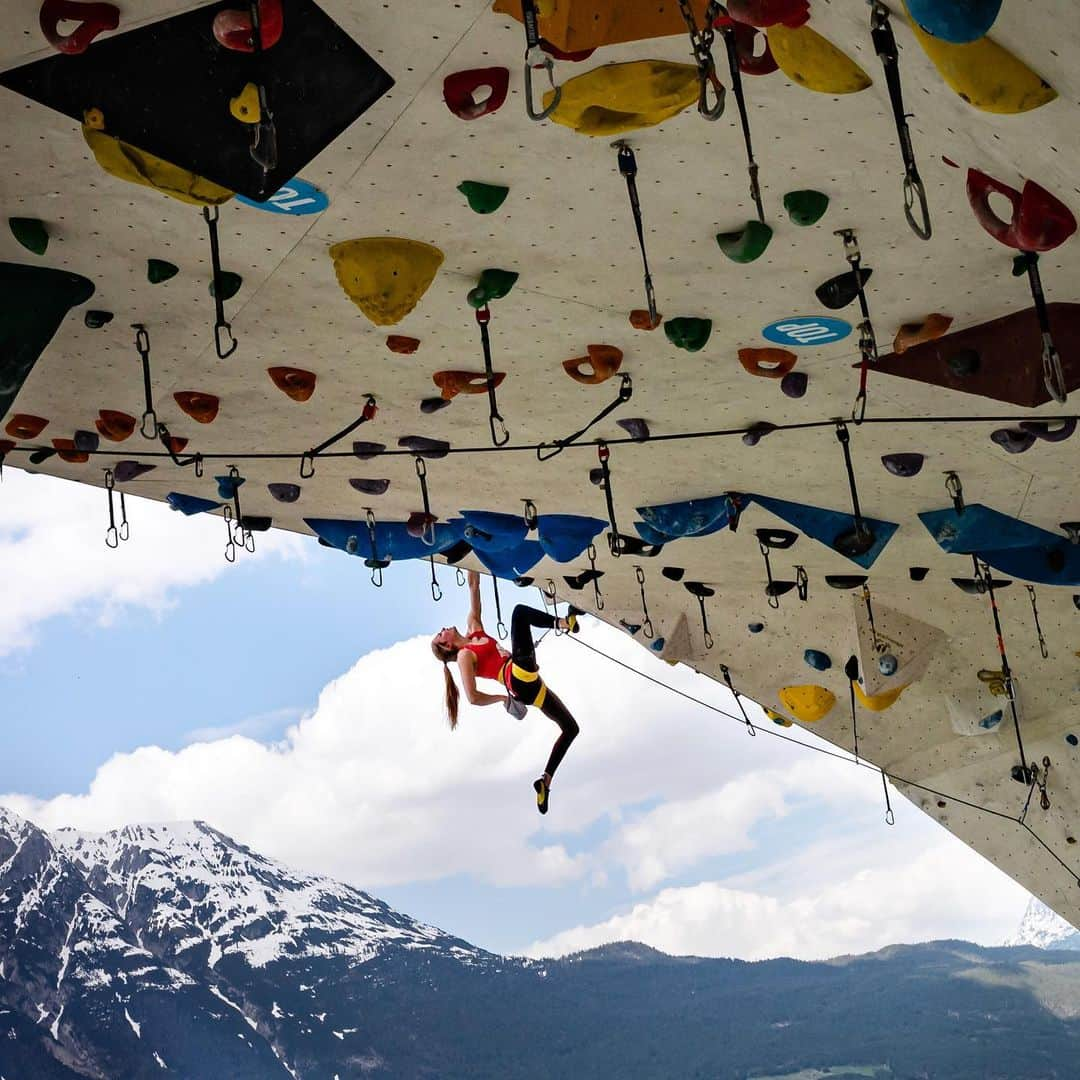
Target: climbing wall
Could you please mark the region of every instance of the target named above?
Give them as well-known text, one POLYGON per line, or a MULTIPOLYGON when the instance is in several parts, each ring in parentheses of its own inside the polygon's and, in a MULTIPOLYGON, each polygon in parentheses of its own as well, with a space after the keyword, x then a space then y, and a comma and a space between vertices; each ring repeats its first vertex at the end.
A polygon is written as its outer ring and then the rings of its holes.
MULTIPOLYGON (((555 59, 563 95, 547 120, 526 116, 523 28, 503 3, 262 3, 263 49, 254 51, 250 14, 221 3, 124 7, 81 53, 61 51, 75 5, 61 5, 50 44, 40 3, 7 3, 0 14, 0 145, 5 149, 0 233, 0 447, 6 464, 169 502, 184 512, 236 515, 236 557, 269 524, 320 538, 355 561, 359 583, 405 558, 432 557, 498 573, 506 609, 530 581, 625 628, 643 647, 717 678, 771 710, 778 724, 802 724, 890 775, 894 786, 1075 924, 1080 924, 1080 551, 1061 524, 1080 520, 1075 438, 1080 241, 1070 240, 1079 150, 1080 24, 1068 0, 1004 3, 989 33, 969 43, 918 42, 899 4, 888 5, 920 182, 924 185, 933 234, 923 241, 904 218, 904 166, 869 7, 810 0, 808 24, 768 27, 778 71, 742 76, 764 221, 753 200, 722 30, 712 42, 727 109, 714 123, 697 113, 698 81, 682 19, 639 11, 645 28, 620 24, 613 4, 584 4, 577 21, 542 13, 540 31, 578 59, 555 59), (625 172, 633 166, 660 324, 652 330, 625 172), (873 270, 862 286, 880 358, 867 360, 865 422, 858 423, 862 322, 854 269, 873 270), (142 63, 140 85, 102 79, 100 57, 160 49, 160 65, 142 63), (363 81, 344 110, 336 76, 323 77, 308 56, 353 56, 363 81), (991 574, 1025 751, 1021 765, 985 577, 991 574), (1038 273, 1059 363, 1047 369, 1031 285, 1038 273), (220 253, 216 312, 206 206, 215 208, 220 253), (192 120, 154 130, 192 87, 192 120), (599 26, 600 42, 568 37, 573 26, 599 26)), ((761 35, 741 29, 746 67, 763 69, 761 35)), ((550 105, 546 72, 534 67, 534 111, 550 105)), ((774 4, 798 24, 806 4, 774 4)), ((771 5, 731 3, 742 18, 771 5)))

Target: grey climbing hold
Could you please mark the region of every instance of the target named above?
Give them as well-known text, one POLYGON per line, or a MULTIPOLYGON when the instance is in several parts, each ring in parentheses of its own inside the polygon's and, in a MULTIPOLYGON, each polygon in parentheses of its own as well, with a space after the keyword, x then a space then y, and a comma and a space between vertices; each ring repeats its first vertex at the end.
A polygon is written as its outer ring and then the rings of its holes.
POLYGON ((122 460, 115 465, 114 476, 117 483, 127 483, 155 469, 155 465, 142 463, 131 460, 122 460))
POLYGON ((375 457, 383 453, 386 449, 385 444, 373 442, 359 441, 354 441, 352 445, 352 451, 355 457, 361 460, 367 460, 375 457))
POLYGON ((114 316, 112 312, 102 310, 92 309, 86 311, 84 315, 84 323, 87 328, 94 329, 99 329, 103 327, 113 320, 114 316))
POLYGON ((98 450, 100 443, 100 438, 97 433, 85 430, 78 430, 74 433, 73 440, 75 448, 78 452, 88 453, 92 453, 98 450))
POLYGON ((432 397, 423 399, 420 404, 420 411, 424 414, 432 414, 450 406, 451 401, 439 396, 432 397))
POLYGON ((390 485, 390 480, 380 478, 376 479, 356 478, 349 478, 349 484, 353 489, 364 494, 377 495, 382 495, 387 491, 390 485))
POLYGON ((781 380, 781 389, 785 396, 794 399, 802 398, 806 394, 808 383, 808 375, 801 371, 790 371, 781 380))
POLYGON ((399 437, 398 446, 412 451, 426 458, 435 459, 447 456, 450 450, 450 443, 444 440, 439 440, 417 435, 399 437))
POLYGON ((925 460, 924 455, 917 453, 894 453, 881 456, 881 460, 887 471, 892 475, 903 478, 910 478, 916 476, 921 470, 925 460))
POLYGON ((276 501, 284 503, 292 503, 297 501, 301 493, 301 486, 290 483, 269 483, 267 486, 269 492, 276 501))
POLYGON ((618 425, 623 428, 634 441, 641 442, 648 440, 650 436, 650 431, 647 422, 641 418, 624 418, 617 421, 618 425))
POLYGON ((886 653, 879 656, 877 662, 879 671, 882 676, 889 677, 895 674, 898 668, 898 661, 896 657, 890 653, 886 653))
POLYGON ((747 626, 747 628, 751 634, 760 634, 765 628, 764 622, 759 621, 751 621, 747 626))
POLYGON ((754 424, 743 434, 742 439, 743 444, 750 447, 756 446, 765 436, 776 430, 776 425, 765 421, 761 421, 754 424))
POLYGON ((804 650, 804 661, 811 667, 819 671, 824 671, 830 669, 832 665, 831 658, 823 651, 811 648, 804 650))
POLYGON ((991 440, 1011 454, 1019 454, 1027 451, 1036 442, 1036 436, 1029 431, 1014 429, 1002 428, 992 432, 990 436, 991 440))

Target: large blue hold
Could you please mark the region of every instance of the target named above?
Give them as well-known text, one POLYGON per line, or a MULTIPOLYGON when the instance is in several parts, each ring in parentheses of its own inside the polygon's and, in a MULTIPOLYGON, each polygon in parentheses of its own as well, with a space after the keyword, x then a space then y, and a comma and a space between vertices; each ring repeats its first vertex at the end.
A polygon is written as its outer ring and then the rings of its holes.
POLYGON ((564 563, 573 560, 586 550, 592 541, 608 524, 605 520, 592 517, 575 515, 544 514, 538 516, 537 523, 538 541, 545 553, 556 562, 564 563))
POLYGON ((707 535, 722 529, 729 524, 730 499, 725 495, 653 506, 638 507, 637 511, 651 531, 650 537, 642 533, 642 537, 652 543, 659 543, 683 537, 707 535), (652 536, 663 536, 663 540, 650 538, 652 536))
POLYGON ((477 551, 496 551, 516 547, 524 541, 528 530, 523 516, 478 510, 461 510, 461 515, 465 523, 472 528, 465 533, 465 537, 477 551), (479 530, 475 534, 472 530, 479 530))
POLYGON ((352 537, 355 541, 355 554, 365 559, 376 557, 396 561, 426 557, 438 554, 452 546, 462 538, 463 522, 455 521, 435 524, 435 543, 429 547, 422 539, 409 535, 405 522, 377 522, 374 527, 376 552, 372 552, 370 537, 366 520, 338 519, 303 519, 313 532, 333 547, 344 550, 352 537))
POLYGON ((475 553, 480 562, 495 576, 508 580, 512 580, 525 575, 546 554, 540 542, 527 540, 511 548, 505 548, 493 551, 488 551, 477 549, 475 553))
POLYGON ((176 492, 171 492, 166 495, 166 500, 172 509, 189 516, 217 509, 222 503, 176 492))
POLYGON ((907 0, 907 7, 912 18, 922 30, 936 38, 957 44, 970 43, 986 35, 997 18, 1003 0, 907 0))

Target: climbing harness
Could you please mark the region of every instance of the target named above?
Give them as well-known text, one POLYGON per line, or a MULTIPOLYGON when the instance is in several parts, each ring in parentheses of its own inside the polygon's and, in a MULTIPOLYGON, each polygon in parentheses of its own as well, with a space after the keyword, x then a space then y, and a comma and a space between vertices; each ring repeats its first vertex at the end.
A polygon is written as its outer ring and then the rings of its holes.
POLYGON ((882 767, 881 775, 886 804, 886 811, 885 818, 886 824, 891 826, 895 824, 895 816, 892 809, 889 795, 886 774, 882 767))
POLYGON ((851 415, 852 421, 857 425, 862 423, 865 418, 867 399, 867 380, 870 367, 877 362, 878 356, 877 346, 864 289, 864 278, 869 275, 869 271, 864 272, 861 266, 861 255, 855 232, 851 229, 835 230, 834 234, 842 238, 845 256, 851 267, 851 275, 856 289, 862 316, 858 329, 859 333, 860 365, 859 388, 851 415))
POLYGON ((701 617, 704 643, 707 650, 712 650, 714 641, 709 629, 705 605, 705 598, 715 596, 715 590, 701 582, 695 581, 684 582, 684 588, 697 598, 701 617))
POLYGON ((1049 654, 1040 622, 1036 597, 1036 591, 1032 585, 1028 584, 1026 586, 1029 596, 1031 605, 1034 624, 1036 631, 1041 655, 1043 659, 1049 659, 1049 654))
MULTIPOLYGON (((371 571, 371 583, 376 587, 381 588, 383 584, 383 570, 389 566, 392 560, 388 557, 380 558, 378 550, 375 515, 370 507, 365 507, 365 518, 371 555, 363 562, 371 571)), ((354 553, 356 549, 355 537, 349 537, 353 544, 353 550, 349 553, 354 553)))
POLYGON ((175 448, 173 438, 165 422, 157 422, 158 437, 173 463, 181 468, 193 464, 195 476, 200 479, 204 474, 204 459, 202 454, 197 452, 184 458, 180 457, 175 448))
POLYGON ((207 224, 209 234, 212 272, 212 288, 215 305, 215 319, 214 328, 215 348, 219 359, 225 359, 236 350, 238 343, 233 336, 230 323, 226 320, 224 310, 223 285, 218 233, 219 210, 217 206, 203 207, 203 217, 207 224))
POLYGON ((527 114, 532 121, 543 121, 557 108, 561 100, 562 90, 555 82, 553 58, 543 50, 539 33, 536 0, 522 0, 522 13, 526 39, 526 48, 524 64, 524 83, 527 114), (539 111, 535 108, 532 81, 533 69, 544 68, 554 97, 548 106, 539 111))
POLYGON ((510 435, 498 408, 495 390, 495 375, 493 370, 488 326, 491 317, 489 306, 485 303, 482 307, 475 309, 475 318, 480 327, 486 379, 487 394, 489 403, 489 424, 493 446, 504 446, 509 441, 510 435), (496 430, 496 421, 501 429, 501 438, 496 430))
POLYGON ((799 565, 795 565, 797 594, 800 601, 808 602, 808 576, 803 566, 799 565))
POLYGON ((335 444, 355 430, 361 425, 374 419, 378 412, 378 408, 375 397, 370 394, 365 394, 366 400, 361 415, 346 427, 317 446, 309 450, 300 457, 300 476, 304 479, 308 479, 315 475, 314 459, 335 444))
POLYGON ((717 75, 712 50, 714 35, 714 24, 723 11, 722 6, 715 0, 709 0, 704 15, 704 28, 698 28, 691 0, 679 0, 679 7, 689 32, 692 54, 697 65, 699 88, 698 111, 706 120, 715 121, 723 115, 725 104, 725 89, 717 75), (709 101, 710 87, 712 92, 712 105, 709 101))
POLYGON ((842 448, 853 511, 854 527, 839 534, 832 542, 832 547, 840 553, 850 558, 856 558, 866 554, 874 545, 876 541, 875 533, 862 516, 850 449, 850 434, 845 423, 841 421, 836 421, 836 436, 842 448))
POLYGON ((105 545, 111 549, 115 549, 119 546, 120 536, 115 522, 113 493, 114 489, 114 475, 112 469, 104 469, 104 482, 107 493, 109 524, 106 534, 105 545))
POLYGON ((771 568, 770 549, 785 550, 791 547, 798 539, 798 533, 782 529, 757 529, 755 532, 765 564, 767 579, 765 592, 769 606, 775 610, 780 607, 779 597, 796 587, 797 581, 774 580, 771 568))
POLYGON ((724 38, 733 90, 739 114, 747 160, 750 193, 756 209, 758 221, 764 225, 765 219, 758 177, 759 167, 755 160, 748 114, 743 86, 735 24, 720 4, 710 3, 707 19, 715 5, 722 20, 721 31, 724 38))
POLYGON ((946 478, 945 482, 946 490, 952 501, 955 511, 958 516, 962 516, 965 510, 962 482, 956 472, 950 470, 944 474, 946 478))
POLYGON ((420 514, 411 514, 407 526, 410 535, 416 535, 426 546, 433 547, 436 541, 435 525, 437 518, 431 513, 427 480, 427 474, 426 465, 423 458, 417 454, 415 458, 415 467, 420 487, 423 509, 420 514))
POLYGON ((141 360, 145 402, 145 410, 142 416, 140 431, 144 438, 151 439, 157 437, 158 423, 153 404, 150 365, 150 339, 144 323, 131 324, 136 331, 135 344, 141 360))
POLYGON ((500 597, 499 593, 497 576, 492 572, 491 577, 495 603, 497 624, 496 623, 497 634, 500 640, 505 640, 508 633, 502 618, 500 597))
POLYGON ((899 53, 891 25, 888 8, 877 0, 870 0, 871 13, 870 20, 871 35, 876 52, 883 66, 905 172, 903 184, 905 216, 912 231, 922 240, 930 240, 932 230, 925 188, 919 175, 904 107, 899 70, 899 53), (916 220, 913 210, 917 197, 921 221, 916 220))
POLYGON ((600 465, 597 481, 604 491, 610 527, 607 537, 610 551, 613 557, 619 557, 624 554, 636 555, 640 557, 655 557, 661 552, 663 545, 648 544, 640 538, 622 534, 619 531, 615 516, 609 461, 610 451, 606 443, 601 441, 596 444, 600 465))
POLYGON ((751 720, 744 707, 740 693, 734 686, 730 674, 729 668, 725 664, 721 664, 720 669, 721 673, 728 688, 734 697, 746 726, 747 733, 751 736, 756 737, 757 732, 751 720))
POLYGON ((1018 258, 1018 263, 1022 263, 1027 272, 1032 296, 1040 328, 1042 343, 1042 360, 1044 384, 1048 392, 1057 403, 1064 404, 1067 400, 1068 390, 1059 354, 1052 338, 1049 316, 1038 265, 1039 257, 1037 253, 1024 251, 1018 258))
POLYGON ((642 216, 636 183, 637 167, 636 158, 632 149, 625 141, 619 140, 611 145, 617 150, 617 162, 620 173, 625 179, 644 269, 644 281, 650 325, 654 327, 658 325, 658 318, 655 294, 648 262, 642 220, 642 216))
POLYGON ((540 443, 536 450, 537 459, 543 462, 551 459, 563 451, 566 447, 574 444, 584 434, 617 408, 630 400, 633 394, 633 384, 630 374, 624 373, 620 375, 620 385, 616 398, 603 409, 583 427, 569 436, 551 443, 540 443))
POLYGON ((647 639, 652 639, 654 636, 654 630, 647 606, 645 588, 645 575, 642 567, 639 565, 635 567, 635 574, 639 587, 643 616, 643 620, 641 626, 647 639))

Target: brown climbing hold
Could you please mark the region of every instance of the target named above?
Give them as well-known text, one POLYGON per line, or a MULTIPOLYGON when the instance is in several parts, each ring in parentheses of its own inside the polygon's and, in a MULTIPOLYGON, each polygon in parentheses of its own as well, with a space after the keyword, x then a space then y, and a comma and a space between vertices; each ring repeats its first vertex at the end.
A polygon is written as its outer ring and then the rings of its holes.
POLYGON ((911 346, 942 337, 949 329, 953 321, 952 317, 934 312, 921 322, 903 324, 894 339, 894 350, 895 354, 901 354, 911 346))
POLYGON ((220 402, 216 396, 200 392, 189 391, 174 392, 174 399, 182 410, 193 419, 202 424, 209 424, 215 419, 218 413, 220 402))
POLYGON ((299 402, 305 402, 311 398, 316 386, 316 375, 311 372, 286 366, 278 366, 267 369, 268 374, 276 386, 293 400, 299 402))
POLYGON ((738 353, 740 363, 749 374, 766 378, 781 379, 792 370, 798 359, 796 354, 784 349, 776 348, 742 348, 738 353))
POLYGON ((94 422, 97 430, 101 436, 111 441, 120 442, 131 436, 135 429, 136 423, 136 418, 120 411, 101 409, 99 413, 99 418, 94 422))
POLYGON ((564 370, 577 382, 590 385, 604 382, 619 370, 623 357, 622 351, 615 346, 589 344, 587 348, 587 356, 574 358, 563 362, 564 370), (581 368, 587 364, 592 372, 584 373, 581 368))
POLYGON ((89 454, 77 449, 72 439, 55 438, 51 441, 57 453, 62 460, 69 463, 85 463, 89 461, 89 454))
POLYGON ((386 345, 389 351, 398 354, 409 355, 416 352, 420 344, 420 340, 415 338, 399 335, 389 335, 386 340, 386 345))
POLYGON ((663 316, 659 312, 653 320, 647 309, 635 309, 630 312, 629 320, 632 326, 636 329, 649 331, 657 328, 661 324, 663 316))
POLYGON ((36 438, 47 425, 49 421, 43 418, 27 414, 17 414, 6 424, 5 431, 14 438, 18 440, 27 440, 36 438))
MULTIPOLYGON (((433 381, 440 390, 443 398, 448 401, 460 393, 469 394, 482 394, 488 391, 488 378, 485 373, 456 370, 446 370, 433 373, 433 381)), ((492 380, 494 389, 500 386, 505 378, 505 372, 494 372, 492 380)))

